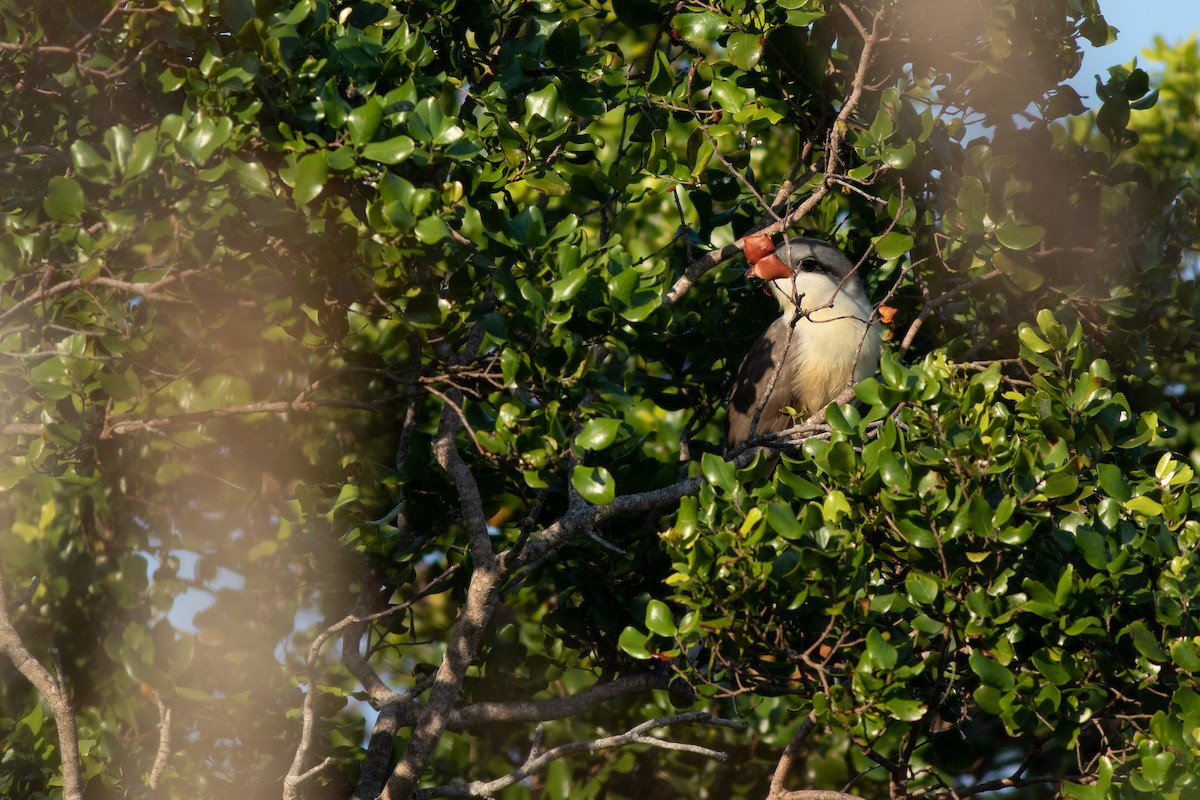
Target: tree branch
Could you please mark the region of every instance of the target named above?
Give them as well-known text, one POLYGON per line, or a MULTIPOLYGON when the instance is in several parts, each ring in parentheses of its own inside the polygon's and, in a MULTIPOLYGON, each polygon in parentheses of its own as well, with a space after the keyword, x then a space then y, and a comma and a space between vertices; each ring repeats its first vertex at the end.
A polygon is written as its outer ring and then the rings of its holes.
MULTIPOLYGON (((465 602, 459 613, 426 703, 411 737, 380 796, 385 800, 408 800, 421 774, 427 765, 450 717, 454 703, 460 692, 467 669, 477 656, 483 633, 491 619, 497 601, 501 574, 491 543, 478 486, 456 446, 456 433, 462 422, 448 403, 444 408, 434 447, 435 456, 445 472, 453 479, 459 494, 461 514, 466 527, 473 568, 465 602)), ((456 403, 461 403, 461 393, 454 388, 447 393, 456 403)))
POLYGON ((171 709, 164 703, 155 689, 154 696, 160 715, 160 733, 159 746, 152 767, 148 781, 148 789, 152 792, 158 788, 158 784, 165 769, 171 753, 171 709))
MULTIPOLYGON (((309 412, 322 408, 376 410, 384 400, 369 402, 334 400, 297 400, 291 401, 270 401, 224 406, 203 411, 189 412, 147 419, 122 420, 106 425, 100 434, 100 439, 106 440, 114 436, 123 435, 137 431, 157 431, 161 429, 191 424, 201 424, 219 418, 265 413, 284 413, 294 411, 309 412)), ((43 435, 47 425, 39 423, 0 423, 0 435, 43 435)))
MULTIPOLYGON (((403 611, 441 587, 447 578, 457 570, 458 565, 452 565, 416 595, 405 602, 365 616, 354 613, 350 614, 328 627, 317 636, 310 647, 306 661, 307 675, 307 687, 301 713, 302 726, 301 739, 284 782, 283 800, 294 800, 299 797, 299 787, 331 762, 329 758, 314 768, 305 770, 314 738, 318 675, 317 670, 320 654, 325 644, 339 633, 349 628, 403 611)), ((389 742, 388 753, 392 749, 389 742)))
POLYGON ((578 715, 599 707, 622 695, 656 689, 667 690, 672 677, 668 671, 662 670, 620 677, 610 682, 599 683, 578 694, 559 698, 502 703, 498 702, 484 702, 476 703, 455 711, 448 722, 447 728, 460 731, 498 723, 544 722, 578 715))
POLYGON ((83 800, 83 783, 75 717, 61 674, 56 678, 37 661, 23 644, 9 617, 7 602, 7 593, 3 577, 3 564, 0 560, 0 651, 9 658, 17 669, 34 687, 50 708, 59 736, 59 747, 62 766, 63 792, 65 800, 83 800))
POLYGON ((413 795, 414 800, 426 800, 439 797, 488 797, 542 770, 554 760, 577 753, 594 753, 609 749, 637 744, 644 744, 665 749, 682 750, 724 761, 726 754, 706 748, 658 739, 646 735, 650 730, 680 723, 699 722, 741 729, 745 727, 744 723, 713 717, 705 712, 691 712, 683 714, 656 718, 642 723, 622 734, 591 740, 572 742, 541 753, 535 747, 522 765, 508 775, 491 781, 476 781, 466 784, 441 786, 417 791, 413 795))

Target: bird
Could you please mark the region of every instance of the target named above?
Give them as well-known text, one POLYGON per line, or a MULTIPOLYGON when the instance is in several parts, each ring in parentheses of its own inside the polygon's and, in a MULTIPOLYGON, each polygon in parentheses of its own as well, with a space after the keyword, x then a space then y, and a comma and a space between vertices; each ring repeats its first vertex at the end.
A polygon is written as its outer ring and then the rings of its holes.
POLYGON ((782 431, 794 424, 785 409, 791 407, 805 417, 817 413, 851 385, 876 373, 882 348, 881 328, 856 268, 840 250, 825 241, 804 237, 791 238, 775 247, 768 236, 747 236, 744 245, 749 264, 748 275, 766 280, 783 311, 749 350, 735 375, 727 408, 726 441, 727 450, 755 435, 782 431))

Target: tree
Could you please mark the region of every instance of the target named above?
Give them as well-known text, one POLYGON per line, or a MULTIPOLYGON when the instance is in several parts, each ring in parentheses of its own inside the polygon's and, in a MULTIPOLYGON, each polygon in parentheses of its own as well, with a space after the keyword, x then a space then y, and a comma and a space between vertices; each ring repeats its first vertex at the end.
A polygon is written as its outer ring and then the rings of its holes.
POLYGON ((1200 776, 1197 481, 1178 436, 1195 396, 1196 285, 1179 265, 1196 243, 1195 190, 1159 157, 1189 116, 1138 123, 1157 98, 1143 69, 1114 68, 1090 117, 1069 85, 1082 47, 1114 36, 1093 0, 722 3, 245 0, 34 5, 2 0, 0 288, 2 610, 4 795, 86 797, 804 797, 801 787, 870 797, 1190 797, 1200 776), (777 309, 740 275, 744 236, 803 233, 832 240, 861 265, 891 336, 879 376, 785 434, 721 452, 724 395, 739 358, 777 309))

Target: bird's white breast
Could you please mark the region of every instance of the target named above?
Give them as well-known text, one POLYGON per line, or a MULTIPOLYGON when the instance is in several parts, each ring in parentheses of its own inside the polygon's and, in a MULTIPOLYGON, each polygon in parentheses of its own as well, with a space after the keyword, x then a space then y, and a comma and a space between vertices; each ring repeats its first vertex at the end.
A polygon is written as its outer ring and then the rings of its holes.
POLYGON ((850 384, 868 377, 874 370, 880 356, 881 344, 878 323, 870 323, 872 309, 858 281, 852 278, 839 288, 838 280, 829 274, 801 272, 794 279, 781 279, 772 282, 772 288, 784 307, 784 315, 790 324, 798 307, 801 313, 795 322, 787 357, 794 366, 794 391, 805 414, 815 413, 835 398, 850 384))

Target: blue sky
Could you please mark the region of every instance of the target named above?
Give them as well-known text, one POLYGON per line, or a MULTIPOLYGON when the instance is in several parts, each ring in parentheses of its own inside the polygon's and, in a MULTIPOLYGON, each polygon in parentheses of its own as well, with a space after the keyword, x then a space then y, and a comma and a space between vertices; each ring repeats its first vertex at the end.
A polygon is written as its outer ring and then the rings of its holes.
POLYGON ((1106 79, 1108 66, 1127 63, 1137 56, 1141 64, 1140 51, 1152 44, 1155 35, 1160 35, 1170 43, 1182 41, 1200 29, 1200 0, 1100 0, 1100 8, 1107 22, 1119 30, 1117 41, 1101 48, 1086 46, 1083 65, 1072 84, 1084 97, 1084 102, 1090 107, 1095 106, 1095 74, 1106 79))

